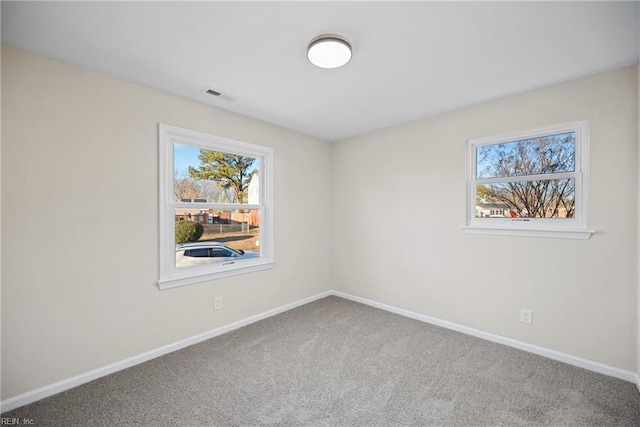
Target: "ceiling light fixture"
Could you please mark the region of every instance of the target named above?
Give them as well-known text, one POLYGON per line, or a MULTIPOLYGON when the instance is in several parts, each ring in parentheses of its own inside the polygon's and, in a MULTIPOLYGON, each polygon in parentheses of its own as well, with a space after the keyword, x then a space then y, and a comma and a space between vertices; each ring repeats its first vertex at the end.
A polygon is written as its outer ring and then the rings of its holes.
POLYGON ((348 63, 352 56, 351 46, 347 40, 341 36, 330 34, 326 34, 317 37, 311 40, 308 47, 307 54, 308 60, 317 67, 330 69, 340 67, 348 63))

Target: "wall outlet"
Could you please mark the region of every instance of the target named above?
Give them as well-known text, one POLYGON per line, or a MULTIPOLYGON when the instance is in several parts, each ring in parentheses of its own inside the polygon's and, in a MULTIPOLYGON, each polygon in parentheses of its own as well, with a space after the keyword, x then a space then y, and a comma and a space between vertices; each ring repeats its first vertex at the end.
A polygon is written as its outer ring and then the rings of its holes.
POLYGON ((222 298, 223 297, 219 296, 214 299, 214 310, 218 310, 222 308, 222 298))
POLYGON ((525 309, 521 309, 520 316, 520 322, 523 323, 530 325, 532 324, 532 314, 533 314, 532 310, 525 309))

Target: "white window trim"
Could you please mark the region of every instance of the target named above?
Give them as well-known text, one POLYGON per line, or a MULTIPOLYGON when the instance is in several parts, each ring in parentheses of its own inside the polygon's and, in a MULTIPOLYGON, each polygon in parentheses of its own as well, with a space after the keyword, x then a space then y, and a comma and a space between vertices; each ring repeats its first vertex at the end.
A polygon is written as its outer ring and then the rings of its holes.
MULTIPOLYGON (((466 173, 467 191, 466 216, 466 224, 463 228, 465 232, 475 234, 509 235, 514 236, 575 239, 588 239, 596 232, 588 229, 588 168, 589 124, 587 120, 568 123, 502 134, 481 138, 468 140, 466 157, 467 161, 466 173), (539 137, 546 135, 560 134, 567 132, 576 132, 576 148, 575 171, 571 173, 549 174, 538 176, 527 176, 527 179, 541 178, 546 179, 575 178, 576 217, 572 219, 532 218, 476 218, 475 208, 476 204, 475 196, 476 174, 476 148, 485 145, 491 145, 539 137)), ((503 181, 514 181, 514 177, 496 179, 503 181)))
POLYGON ((275 264, 274 258, 273 223, 273 148, 266 147, 159 123, 159 231, 160 243, 159 254, 160 276, 157 287, 164 289, 223 278, 272 268, 275 264), (239 260, 232 263, 209 264, 200 266, 179 269, 175 268, 175 209, 192 205, 174 201, 173 143, 185 144, 211 150, 220 151, 257 158, 260 162, 260 205, 205 203, 198 203, 198 207, 220 209, 261 209, 260 222, 261 232, 260 239, 261 257, 239 260))

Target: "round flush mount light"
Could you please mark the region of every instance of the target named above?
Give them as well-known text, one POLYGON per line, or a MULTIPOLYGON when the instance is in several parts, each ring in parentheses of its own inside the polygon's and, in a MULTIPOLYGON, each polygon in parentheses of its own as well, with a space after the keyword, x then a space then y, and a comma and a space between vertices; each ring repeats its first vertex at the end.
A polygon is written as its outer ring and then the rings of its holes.
POLYGON ((352 56, 351 46, 347 40, 341 36, 330 34, 319 36, 311 40, 308 47, 307 54, 308 60, 314 65, 321 68, 338 68, 348 63, 352 56))

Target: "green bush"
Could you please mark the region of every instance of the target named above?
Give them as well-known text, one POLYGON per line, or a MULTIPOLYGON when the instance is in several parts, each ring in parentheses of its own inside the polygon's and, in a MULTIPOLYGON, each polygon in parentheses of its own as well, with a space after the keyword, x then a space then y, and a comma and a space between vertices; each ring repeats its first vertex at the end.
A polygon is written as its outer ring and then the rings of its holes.
POLYGON ((176 221, 175 228, 175 243, 178 244, 197 241, 202 235, 204 231, 204 227, 199 223, 193 221, 187 220, 176 221))

